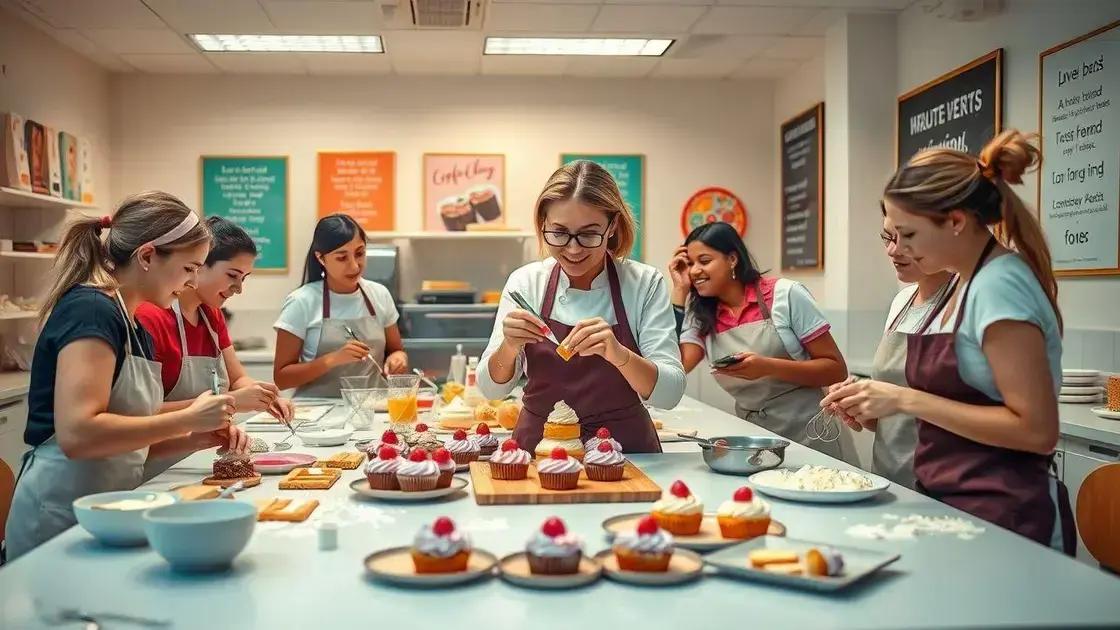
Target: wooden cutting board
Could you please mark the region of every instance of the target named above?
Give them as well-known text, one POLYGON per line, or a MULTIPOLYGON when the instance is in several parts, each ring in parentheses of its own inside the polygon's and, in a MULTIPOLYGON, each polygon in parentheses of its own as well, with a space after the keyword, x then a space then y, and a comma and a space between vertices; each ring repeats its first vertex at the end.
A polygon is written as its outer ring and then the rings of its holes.
POLYGON ((470 464, 471 484, 478 505, 553 504, 639 502, 649 502, 658 500, 662 494, 661 488, 629 461, 625 462, 624 478, 617 482, 600 482, 588 480, 585 473, 581 473, 578 488, 568 491, 557 491, 542 489, 539 484, 535 465, 530 465, 527 478, 519 481, 495 480, 491 478, 489 463, 476 461, 470 464))

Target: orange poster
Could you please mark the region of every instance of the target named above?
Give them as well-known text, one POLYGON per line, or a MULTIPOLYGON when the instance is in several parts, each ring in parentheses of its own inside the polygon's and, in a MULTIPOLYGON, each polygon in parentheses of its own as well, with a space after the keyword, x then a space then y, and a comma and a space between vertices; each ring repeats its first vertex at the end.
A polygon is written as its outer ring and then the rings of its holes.
POLYGON ((350 215, 367 231, 392 231, 395 227, 395 152, 319 152, 318 157, 319 180, 318 187, 318 217, 340 212, 350 215))

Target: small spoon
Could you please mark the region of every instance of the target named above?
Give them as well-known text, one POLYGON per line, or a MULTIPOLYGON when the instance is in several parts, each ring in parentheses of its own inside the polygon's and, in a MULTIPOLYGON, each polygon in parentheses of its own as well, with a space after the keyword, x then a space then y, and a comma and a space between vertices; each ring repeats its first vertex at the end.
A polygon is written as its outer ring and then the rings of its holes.
POLYGON ((710 441, 706 439, 681 433, 676 433, 677 437, 700 444, 709 448, 724 447, 728 446, 726 440, 718 439, 714 442, 710 441))
POLYGON ((438 392, 439 388, 437 384, 426 376, 422 370, 418 368, 414 368, 413 373, 419 376, 423 382, 434 389, 438 392))

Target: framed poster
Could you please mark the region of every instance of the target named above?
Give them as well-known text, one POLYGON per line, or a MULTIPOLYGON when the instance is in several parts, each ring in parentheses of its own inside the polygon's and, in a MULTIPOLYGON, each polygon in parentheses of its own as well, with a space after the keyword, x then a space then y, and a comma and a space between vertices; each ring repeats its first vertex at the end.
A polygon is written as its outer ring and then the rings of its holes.
POLYGON ((748 215, 746 207, 736 195, 727 189, 716 187, 709 187, 700 190, 693 194, 686 203, 681 214, 681 229, 685 237, 694 229, 705 223, 713 223, 719 221, 731 224, 741 237, 745 235, 748 225, 748 215))
POLYGON ((239 225, 249 233, 259 250, 256 268, 261 273, 288 273, 288 156, 200 156, 200 200, 204 216, 221 216, 239 225))
POLYGON ((824 269, 823 249, 824 245, 824 103, 822 102, 784 122, 780 128, 781 174, 781 260, 783 270, 824 269))
POLYGON ((1002 69, 1003 49, 998 49, 984 56, 945 74, 898 97, 896 127, 896 165, 900 166, 921 149, 936 147, 946 147, 977 155, 986 143, 1002 130, 1002 69))
POLYGON ((318 217, 344 212, 353 218, 367 231, 392 231, 395 227, 395 152, 318 152, 318 217))
POLYGON ((505 175, 505 156, 501 154, 470 154, 426 153, 423 157, 422 173, 423 177, 424 227, 425 231, 466 231, 470 225, 487 224, 504 225, 505 175))
POLYGON ((1061 276, 1120 274, 1120 101, 1120 20, 1043 52, 1039 55, 1039 125, 1043 158, 1039 174, 1038 208, 1040 221, 1051 252, 1053 270, 1061 276))
POLYGON ((565 153, 560 156, 560 165, 579 160, 587 160, 597 163, 610 173, 618 184, 623 201, 628 205, 633 215, 635 226, 635 241, 628 257, 642 262, 644 254, 644 192, 645 156, 640 154, 587 154, 565 153))

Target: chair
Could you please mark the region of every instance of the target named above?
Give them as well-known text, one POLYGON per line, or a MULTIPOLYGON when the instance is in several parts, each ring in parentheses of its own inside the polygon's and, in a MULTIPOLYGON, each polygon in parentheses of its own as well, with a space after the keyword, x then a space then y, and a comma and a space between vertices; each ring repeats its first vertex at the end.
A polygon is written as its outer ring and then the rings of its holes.
POLYGON ((0 543, 5 539, 5 528, 7 519, 10 509, 14 494, 15 486, 15 476, 13 472, 6 462, 0 459, 0 543))
POLYGON ((1120 573, 1120 463, 1112 463, 1101 466, 1088 475, 1080 486, 1077 498, 1076 520, 1079 533, 1086 548, 1102 567, 1114 573, 1120 573))

